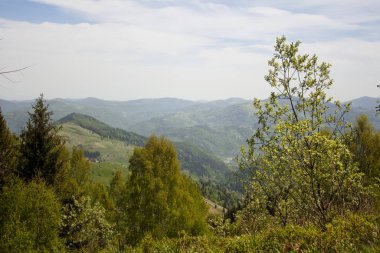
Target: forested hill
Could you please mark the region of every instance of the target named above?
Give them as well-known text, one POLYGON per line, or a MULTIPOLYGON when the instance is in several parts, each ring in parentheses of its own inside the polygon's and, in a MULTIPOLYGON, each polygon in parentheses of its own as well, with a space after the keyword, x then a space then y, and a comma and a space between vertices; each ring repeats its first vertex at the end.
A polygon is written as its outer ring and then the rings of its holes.
POLYGON ((62 124, 70 122, 76 124, 81 127, 89 130, 103 137, 119 140, 131 145, 139 146, 143 146, 146 140, 146 137, 130 132, 126 131, 122 129, 116 128, 111 127, 103 122, 100 121, 93 117, 86 115, 78 113, 72 113, 62 118, 55 123, 62 124))
MULTIPOLYGON (((186 173, 198 179, 204 178, 219 182, 225 180, 225 176, 229 173, 229 169, 219 158, 196 146, 188 143, 180 142, 175 142, 174 144, 177 150, 178 157, 181 163, 182 170, 186 173)), ((143 146, 148 138, 131 132, 128 132, 122 129, 114 128, 90 116, 77 113, 72 113, 60 119, 56 123, 64 126, 64 132, 69 139, 75 137, 69 131, 65 130, 69 124, 73 124, 83 129, 89 130, 103 138, 104 143, 108 139, 119 141, 128 145, 137 146, 143 146)), ((83 144, 88 142, 86 139, 86 135, 84 132, 80 132, 81 138, 83 138, 81 145, 86 148, 83 144)), ((91 146, 91 151, 94 152, 98 151, 95 146, 91 146)), ((127 155, 128 152, 124 152, 123 150, 115 150, 111 152, 123 152, 127 155)), ((94 142, 102 142, 102 139, 98 139, 94 142)), ((106 146, 100 143, 97 146, 106 146)), ((76 133, 81 130, 80 129, 76 129, 76 133)), ((130 157, 126 157, 126 162, 130 157)))
MULTIPOLYGON (((145 99, 129 101, 108 101, 92 98, 74 100, 70 99, 56 99, 48 100, 49 109, 53 111, 53 119, 57 120, 71 113, 76 112, 91 116, 113 127, 130 131, 143 136, 154 134, 168 136, 172 141, 190 143, 227 161, 238 155, 241 146, 252 133, 257 126, 257 121, 251 101, 237 98, 213 101, 191 101, 172 98, 152 99, 145 99)), ((10 129, 18 134, 26 122, 32 101, 12 101, 0 100, 0 106, 10 129)), ((376 117, 375 106, 377 98, 363 97, 349 101, 352 103, 352 109, 344 119, 354 122, 357 116, 365 113, 376 129, 380 129, 380 118, 376 117)), ((120 130, 115 130, 116 134, 120 134, 120 130)), ((137 135, 135 141, 140 141, 137 135)))

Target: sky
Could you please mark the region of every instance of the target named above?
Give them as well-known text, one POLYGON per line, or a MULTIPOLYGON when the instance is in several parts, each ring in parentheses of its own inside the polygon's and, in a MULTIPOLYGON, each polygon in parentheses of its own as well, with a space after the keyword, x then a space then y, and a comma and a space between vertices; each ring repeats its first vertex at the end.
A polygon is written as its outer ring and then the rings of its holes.
POLYGON ((304 0, 154 0, 0 0, 0 72, 26 67, 23 71, 0 77, 0 98, 15 100, 34 99, 42 92, 48 98, 76 98, 95 97, 108 100, 127 100, 145 98, 174 97, 193 100, 211 100, 238 97, 249 99, 268 97, 271 89, 264 79, 268 69, 267 61, 273 56, 276 37, 285 35, 289 41, 301 40, 300 52, 317 55, 321 60, 332 64, 331 75, 335 82, 328 94, 344 101, 363 96, 377 97, 380 93, 376 86, 380 83, 380 0, 374 0, 304 0))

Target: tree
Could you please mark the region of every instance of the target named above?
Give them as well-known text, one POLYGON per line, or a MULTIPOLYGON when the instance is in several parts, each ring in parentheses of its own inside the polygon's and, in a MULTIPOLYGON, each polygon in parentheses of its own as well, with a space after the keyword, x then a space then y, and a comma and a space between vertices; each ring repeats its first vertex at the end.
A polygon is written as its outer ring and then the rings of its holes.
POLYGON ((62 165, 62 164, 59 158, 63 148, 64 148, 64 139, 58 135, 59 128, 52 123, 52 112, 48 110, 48 106, 46 105, 42 94, 41 94, 32 107, 34 112, 29 113, 29 119, 26 126, 22 131, 20 137, 21 140, 20 149, 22 160, 19 171, 21 177, 27 180, 30 180, 37 175, 42 176, 49 184, 53 183, 55 174, 62 165))
POLYGON ((0 110, 0 190, 6 179, 11 173, 15 172, 17 161, 17 157, 16 138, 9 130, 6 124, 6 122, 0 110))
POLYGON ((43 181, 39 179, 26 183, 16 177, 12 177, 3 188, 0 197, 0 252, 63 252, 63 245, 59 237, 59 228, 61 221, 60 204, 53 191, 43 181))
POLYGON ((354 127, 354 134, 353 143, 351 149, 354 155, 355 161, 358 162, 360 171, 364 173, 364 184, 369 185, 375 183, 380 176, 380 131, 375 131, 372 125, 369 121, 367 115, 360 115, 356 120, 354 127))
POLYGON ((63 147, 58 160, 62 162, 59 171, 55 174, 54 183, 54 187, 57 194, 63 202, 68 199, 72 198, 74 196, 78 198, 82 196, 90 193, 90 186, 92 182, 90 178, 90 163, 84 156, 83 150, 73 147, 70 155, 68 150, 63 147))
POLYGON ((105 218, 105 209, 97 202, 93 204, 89 196, 84 196, 78 199, 74 197, 67 203, 63 207, 63 216, 60 234, 60 236, 64 238, 65 243, 68 248, 74 250, 84 250, 87 252, 97 252, 107 247, 112 237, 113 231, 112 227, 105 218))
POLYGON ((63 204, 62 211, 63 216, 60 231, 60 235, 63 239, 68 249, 81 251, 96 252, 107 247, 113 234, 113 227, 106 219, 106 211, 105 207, 109 208, 111 202, 106 189, 103 185, 93 182, 90 178, 90 162, 84 157, 83 150, 73 147, 70 156, 68 151, 64 147, 60 153, 59 160, 64 161, 63 165, 55 176, 53 185, 58 196, 63 204))
POLYGON ((112 200, 113 200, 114 206, 111 212, 111 219, 115 226, 118 249, 121 250, 126 243, 125 240, 125 236, 127 232, 128 228, 128 224, 126 223, 125 214, 128 198, 127 200, 127 194, 126 181, 123 174, 120 169, 115 172, 115 174, 110 183, 109 194, 112 200))
POLYGON ((354 161, 357 162, 359 169, 363 174, 363 183, 368 189, 370 194, 364 198, 361 199, 361 207, 363 210, 367 210, 379 212, 380 202, 379 198, 380 190, 380 131, 375 131, 372 125, 369 121, 367 115, 359 115, 356 120, 353 131, 353 139, 350 148, 354 155, 354 161))
POLYGON ((326 90, 330 88, 333 82, 329 75, 331 65, 323 62, 319 64, 317 56, 301 55, 297 52, 301 42, 287 43, 285 36, 277 39, 274 57, 268 62, 270 69, 265 79, 275 91, 270 94, 270 98, 265 102, 255 99, 254 104, 258 118, 258 126, 256 131, 248 141, 248 151, 243 148, 240 163, 241 168, 254 168, 251 183, 252 194, 251 198, 256 205, 263 206, 266 212, 277 219, 283 226, 290 222, 301 223, 307 221, 314 221, 322 227, 336 215, 341 214, 353 208, 357 203, 358 195, 361 191, 361 177, 353 160, 352 154, 345 145, 350 136, 346 131, 350 125, 344 121, 344 115, 349 109, 349 105, 342 106, 338 100, 334 102, 326 94, 326 90))
POLYGON ((205 232, 206 228, 205 217, 207 213, 207 208, 197 187, 190 179, 183 177, 180 173, 180 166, 175 149, 172 143, 164 138, 158 138, 152 135, 143 148, 136 148, 130 160, 130 168, 131 174, 127 182, 128 198, 128 205, 126 208, 126 218, 128 222, 130 231, 128 236, 129 240, 132 244, 137 243, 140 239, 149 234, 154 237, 161 238, 165 236, 171 237, 178 236, 181 231, 192 234, 200 234, 205 232))

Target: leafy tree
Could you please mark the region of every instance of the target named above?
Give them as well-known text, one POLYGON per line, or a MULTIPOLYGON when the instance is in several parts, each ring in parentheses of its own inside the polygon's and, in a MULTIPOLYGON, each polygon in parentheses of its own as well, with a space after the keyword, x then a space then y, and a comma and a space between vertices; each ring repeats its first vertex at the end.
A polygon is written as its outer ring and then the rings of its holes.
POLYGON ((20 137, 21 141, 20 148, 22 159, 21 165, 19 170, 21 177, 27 180, 30 180, 37 175, 42 176, 49 184, 53 183, 54 177, 56 173, 62 165, 62 162, 59 158, 64 146, 64 139, 57 134, 59 129, 52 122, 52 112, 48 110, 48 106, 45 104, 42 93, 33 106, 33 112, 29 114, 29 119, 27 123, 26 128, 22 130, 20 137))
POLYGON ((124 196, 126 188, 126 181, 123 174, 121 170, 120 169, 115 172, 114 176, 111 181, 109 191, 112 198, 116 201, 124 196))
POLYGON ((367 185, 375 182, 376 178, 380 178, 380 131, 375 131, 372 125, 369 121, 367 115, 360 115, 357 119, 354 128, 354 134, 353 143, 351 148, 355 156, 355 161, 359 162, 359 167, 360 171, 364 173, 364 181, 367 185))
POLYGON ((84 196, 79 199, 74 197, 65 204, 63 208, 63 217, 60 235, 64 238, 65 243, 69 249, 76 250, 83 250, 89 252, 97 252, 105 248, 109 245, 113 233, 113 229, 112 227, 105 218, 105 209, 97 202, 93 204, 89 196, 84 196))
POLYGON ((356 206, 361 187, 361 175, 358 171, 351 153, 345 145, 350 136, 346 132, 349 126, 344 120, 344 115, 349 109, 349 105, 343 107, 338 101, 334 101, 326 96, 326 90, 330 88, 333 82, 329 75, 330 71, 330 65, 324 62, 319 64, 316 56, 302 55, 298 54, 299 42, 287 44, 285 36, 277 39, 274 57, 268 62, 270 67, 269 72, 264 79, 276 90, 270 94, 269 100, 265 102, 255 99, 254 104, 258 118, 258 129, 248 141, 248 152, 243 148, 240 162, 241 168, 255 168, 251 182, 252 200, 255 204, 263 207, 268 214, 277 218, 283 226, 290 222, 300 223, 308 221, 314 221, 322 227, 337 214, 341 214, 356 206))
POLYGON ((114 176, 111 181, 109 189, 109 195, 113 201, 114 205, 113 209, 111 213, 111 220, 115 225, 115 230, 117 231, 116 235, 118 248, 120 251, 126 243, 125 238, 126 232, 127 234, 128 225, 125 218, 125 214, 128 201, 127 194, 126 181, 123 174, 121 170, 117 170, 114 176))
POLYGON ((63 247, 59 237, 59 228, 61 220, 61 216, 60 212, 61 206, 53 191, 40 179, 34 180, 29 183, 25 183, 18 178, 12 177, 4 187, 0 195, 0 252, 58 252, 62 251, 63 247))
POLYGON ((112 203, 105 186, 93 182, 90 178, 90 165, 88 160, 84 157, 83 150, 73 147, 71 154, 64 148, 60 155, 59 160, 65 161, 60 169, 55 176, 54 187, 63 205, 62 210, 63 215, 62 224, 60 231, 60 235, 69 249, 82 251, 95 252, 108 246, 113 234, 113 229, 110 223, 106 219, 106 209, 111 209, 112 203))
POLYGON ((90 164, 88 160, 84 158, 84 151, 73 146, 72 151, 70 163, 70 173, 72 178, 75 178, 79 186, 85 186, 90 180, 90 164))
POLYGON ((92 182, 90 178, 90 164, 88 160, 84 157, 83 150, 73 147, 70 155, 69 152, 66 148, 63 148, 58 159, 60 161, 62 161, 60 169, 56 174, 54 180, 54 187, 58 195, 62 201, 69 199, 73 196, 79 197, 90 193, 90 185, 92 182))
POLYGON ((367 115, 360 115, 356 120, 353 131, 354 137, 350 148, 354 155, 354 159, 358 164, 359 169, 363 174, 363 182, 370 194, 361 199, 361 209, 379 212, 380 202, 379 198, 380 194, 380 131, 375 131, 372 125, 368 120, 367 115))
POLYGON ((126 216, 130 229, 128 237, 131 243, 135 243, 148 234, 154 237, 161 238, 165 236, 171 237, 178 236, 181 231, 192 234, 200 234, 205 232, 206 228, 205 217, 207 213, 207 208, 197 187, 190 179, 183 177, 180 173, 180 166, 173 143, 164 138, 158 138, 152 135, 147 142, 144 148, 136 148, 130 160, 130 168, 131 174, 127 183, 128 195, 128 205, 126 208, 126 216))
POLYGON ((13 172, 15 172, 16 167, 17 163, 17 157, 16 138, 9 130, 6 124, 6 122, 0 110, 0 188, 4 183, 5 179, 13 172))

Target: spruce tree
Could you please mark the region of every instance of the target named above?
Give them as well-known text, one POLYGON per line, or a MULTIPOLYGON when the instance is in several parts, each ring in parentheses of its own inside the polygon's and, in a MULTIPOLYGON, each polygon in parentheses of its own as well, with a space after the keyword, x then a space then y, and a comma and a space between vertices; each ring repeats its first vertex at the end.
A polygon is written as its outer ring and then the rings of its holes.
POLYGON ((37 175, 38 175, 45 179, 49 184, 53 183, 54 176, 61 166, 59 157, 64 145, 64 139, 58 135, 59 128, 52 123, 52 112, 49 111, 42 94, 41 94, 32 107, 34 112, 29 113, 29 119, 26 126, 22 131, 21 136, 20 151, 22 158, 22 162, 19 169, 20 176, 26 180, 30 180, 37 175))
POLYGON ((8 128, 5 120, 0 109, 0 189, 3 184, 5 180, 14 170, 16 166, 17 157, 16 140, 15 136, 10 132, 8 128))

